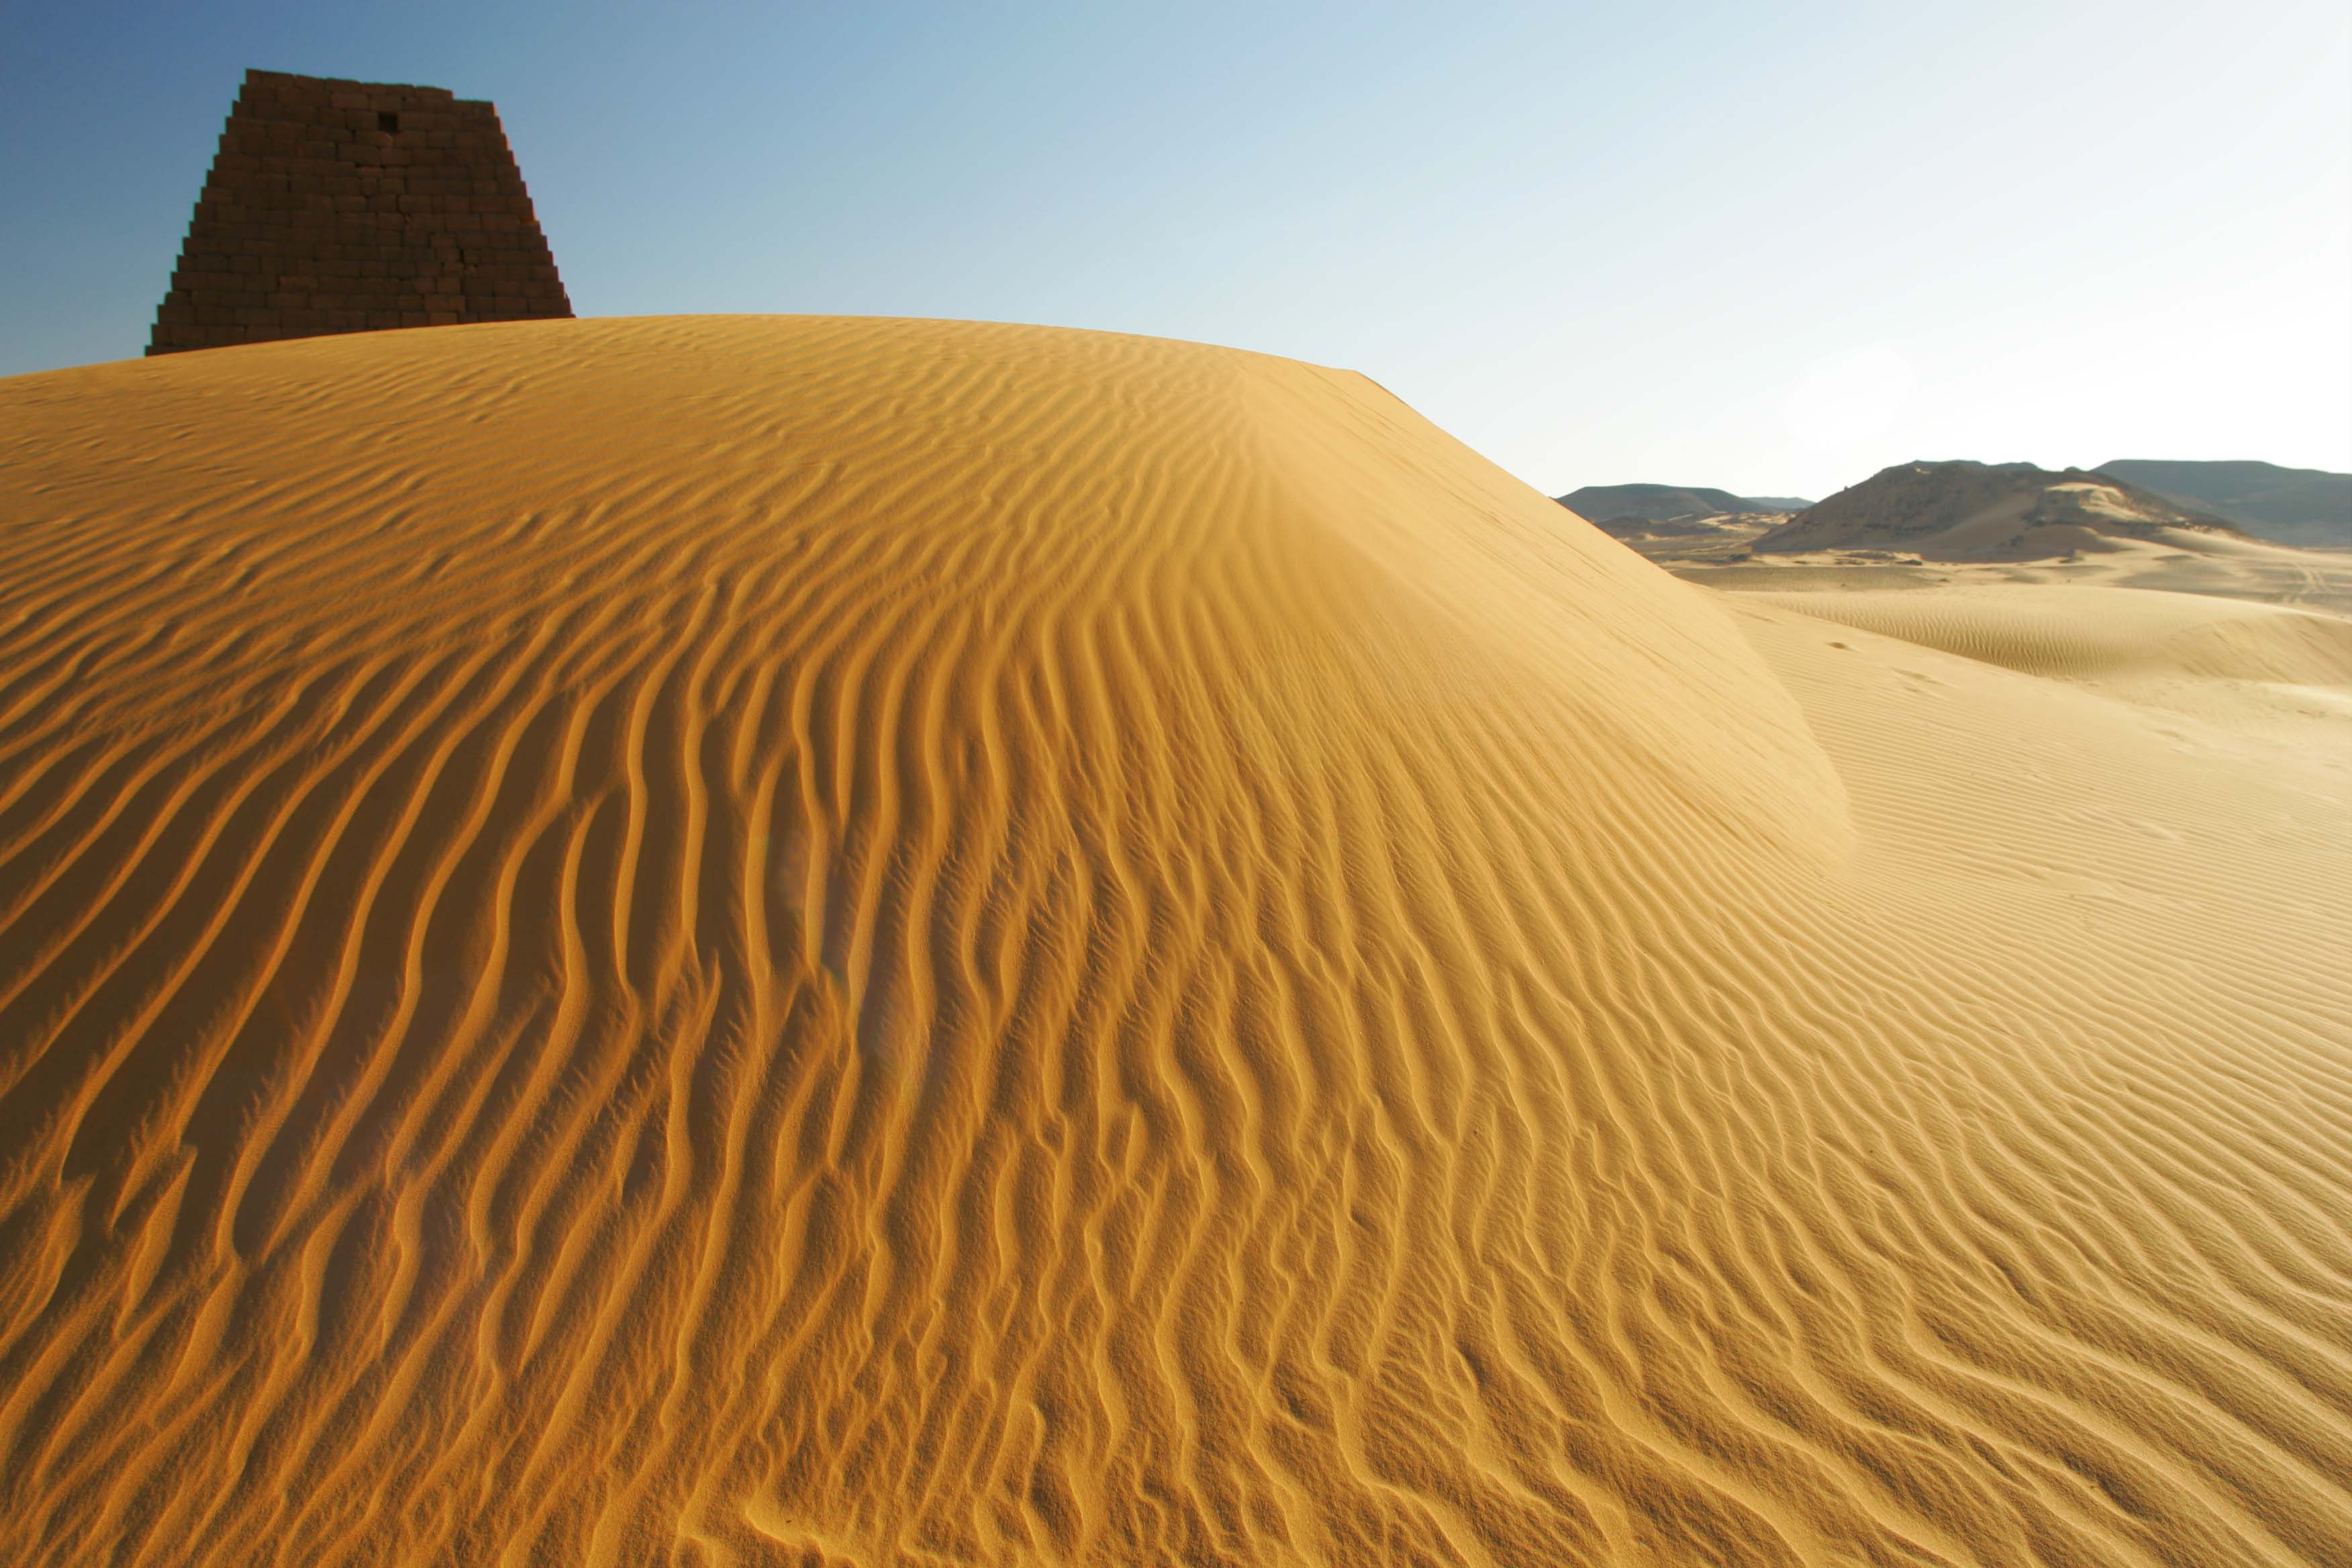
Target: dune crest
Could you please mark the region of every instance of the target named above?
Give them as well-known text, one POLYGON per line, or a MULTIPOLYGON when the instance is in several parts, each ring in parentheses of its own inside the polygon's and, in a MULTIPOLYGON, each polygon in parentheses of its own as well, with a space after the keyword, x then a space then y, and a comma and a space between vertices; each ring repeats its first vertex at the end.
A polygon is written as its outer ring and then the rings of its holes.
POLYGON ((2352 839, 2333 772, 2233 773, 2095 695, 1678 584, 1478 458, 1362 377, 1195 344, 975 323, 751 318, 518 323, 270 344, 0 382, 0 1547, 28 1563, 2318 1563, 2352 1558, 2352 978, 2315 955, 2351 933, 2352 839), (2133 777, 2114 812, 2047 846, 2020 824, 2076 786, 2062 733, 2133 777), (2020 781, 1972 833, 1965 788, 1906 805, 1995 758, 2020 781), (2225 796, 2255 826, 2227 844, 2181 840, 2225 796), (2210 931, 2201 958, 2151 938, 2210 931))

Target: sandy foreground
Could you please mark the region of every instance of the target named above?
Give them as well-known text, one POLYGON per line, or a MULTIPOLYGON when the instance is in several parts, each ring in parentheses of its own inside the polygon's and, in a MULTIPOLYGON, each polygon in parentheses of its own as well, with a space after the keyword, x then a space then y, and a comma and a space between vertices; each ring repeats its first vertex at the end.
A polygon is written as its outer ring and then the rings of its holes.
POLYGON ((0 381, 0 1559, 12 1563, 2339 1564, 2352 1561, 2352 621, 2325 611, 2088 582, 1721 593, 1676 581, 1482 460, 1361 376, 1219 349, 1107 335, 949 322, 685 318, 470 326, 223 350, 0 381))

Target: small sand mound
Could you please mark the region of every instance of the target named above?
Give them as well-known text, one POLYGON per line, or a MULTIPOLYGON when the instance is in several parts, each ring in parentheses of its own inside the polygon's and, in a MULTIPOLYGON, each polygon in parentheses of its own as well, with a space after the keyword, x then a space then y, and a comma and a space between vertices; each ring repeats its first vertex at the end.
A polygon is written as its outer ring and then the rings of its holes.
POLYGON ((1233 352, 1097 334, 938 322, 696 319, 476 326, 226 350, 0 382, 0 1554, 15 1563, 2221 1563, 2352 1560, 2352 979, 2310 955, 2345 950, 2352 844, 2327 778, 2192 766, 2084 693, 1916 649, 1917 670, 1839 647, 1832 626, 1678 584, 1458 446, 1361 377, 1233 352), (2089 745, 2126 786, 2075 836, 2043 832, 2089 745), (1991 807, 1955 783, 1990 764, 2015 784, 1991 807))
POLYGON ((2119 675, 2168 676, 2315 685, 2352 685, 2352 621, 2289 607, 2158 590, 2050 584, 1969 585, 1926 592, 1869 590, 1756 595, 1759 601, 2032 674, 2074 679, 2119 675))

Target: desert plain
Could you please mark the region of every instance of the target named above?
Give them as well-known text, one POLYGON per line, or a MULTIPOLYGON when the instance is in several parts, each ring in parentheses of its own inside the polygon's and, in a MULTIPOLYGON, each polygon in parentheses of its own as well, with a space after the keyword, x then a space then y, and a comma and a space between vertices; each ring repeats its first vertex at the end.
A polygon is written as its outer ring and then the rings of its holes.
POLYGON ((308 339, 0 381, 0 1558, 14 1563, 950 1563, 2221 1565, 2352 1560, 2352 560, 2227 540, 2131 545, 2070 563, 1681 563, 1677 578, 1490 465, 1362 375, 1197 344, 997 324, 777 317, 536 321, 308 339))

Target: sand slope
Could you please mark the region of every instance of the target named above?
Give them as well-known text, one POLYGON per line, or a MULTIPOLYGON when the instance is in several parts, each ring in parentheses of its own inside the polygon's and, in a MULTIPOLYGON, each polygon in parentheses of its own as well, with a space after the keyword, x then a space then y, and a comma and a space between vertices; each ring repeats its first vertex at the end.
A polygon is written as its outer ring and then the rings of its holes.
POLYGON ((2333 686, 2352 686, 2352 620, 2294 608, 2155 590, 2052 584, 1964 585, 1924 593, 1902 590, 1759 595, 1758 599, 2028 673, 2078 679, 2123 675, 2149 675, 2333 686))
POLYGON ((2238 752, 2228 734, 2074 687, 1678 584, 1480 460, 1360 377, 1228 351, 1101 335, 952 323, 696 319, 473 327, 273 344, 0 382, 0 1554, 16 1563, 2315 1563, 2352 1560, 2352 801, 2332 760, 2238 752))
POLYGON ((2352 622, 2333 613, 2190 593, 2074 583, 1962 583, 1924 588, 1837 588, 1752 594, 1751 598, 1855 627, 2083 687, 2125 700, 2212 721, 2222 732, 2208 740, 2226 750, 2263 738, 2294 753, 2298 763, 2352 765, 2352 622))

